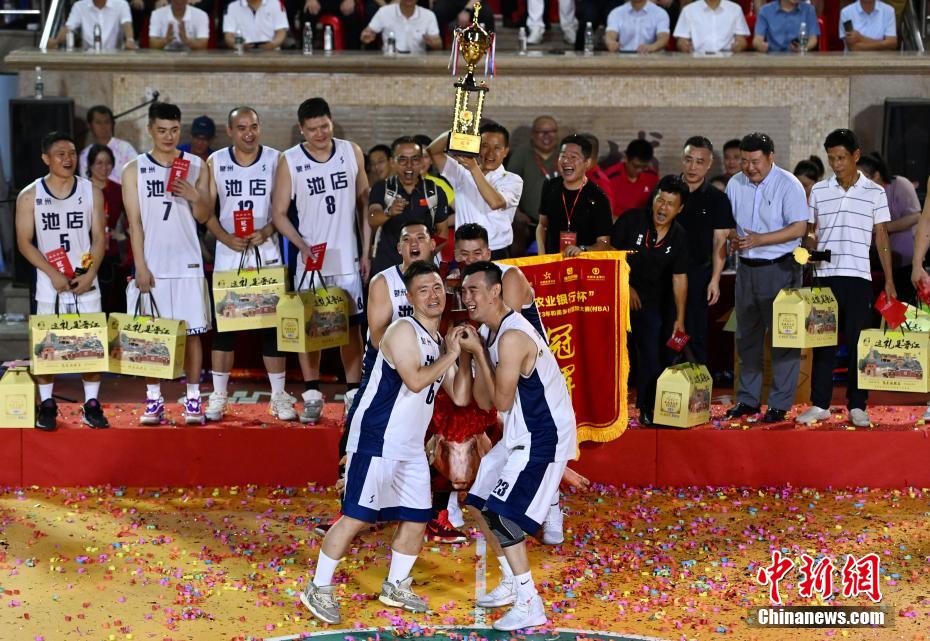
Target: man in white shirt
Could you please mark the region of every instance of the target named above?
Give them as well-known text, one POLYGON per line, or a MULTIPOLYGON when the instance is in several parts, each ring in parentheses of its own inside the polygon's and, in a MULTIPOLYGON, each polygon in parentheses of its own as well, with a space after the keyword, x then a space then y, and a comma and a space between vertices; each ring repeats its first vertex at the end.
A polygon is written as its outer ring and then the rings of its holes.
MULTIPOLYGON (((540 44, 544 38, 545 28, 543 17, 547 3, 543 0, 527 0, 527 27, 528 33, 527 44, 540 44)), ((578 24, 576 17, 574 0, 559 0, 559 23, 563 39, 566 44, 573 45, 576 39, 578 24)))
POLYGON ((121 175, 123 167, 129 162, 135 159, 138 153, 130 143, 114 136, 114 117, 110 108, 104 105, 97 105, 90 108, 87 113, 87 120, 91 134, 92 142, 82 149, 79 159, 79 166, 82 172, 88 170, 88 153, 92 144, 102 144, 107 146, 113 153, 115 161, 109 179, 121 185, 121 175))
POLYGON ((664 50, 668 44, 670 31, 668 13, 650 0, 632 0, 612 10, 608 17, 604 40, 608 50, 612 52, 626 52, 651 53, 664 50))
POLYGON ((50 39, 49 48, 55 48, 64 43, 68 32, 80 32, 81 40, 84 50, 93 49, 94 25, 100 25, 102 51, 114 51, 119 49, 121 38, 125 43, 125 49, 137 49, 133 34, 130 8, 126 0, 79 0, 73 6, 65 24, 60 30, 56 38, 50 39))
POLYGON ((151 49, 179 49, 188 48, 192 50, 202 50, 207 48, 209 33, 209 18, 205 12, 197 8, 188 6, 188 0, 171 0, 168 4, 152 12, 149 27, 149 40, 151 49))
POLYGON ((740 5, 729 0, 700 0, 683 7, 674 31, 678 50, 685 53, 715 53, 729 51, 735 53, 747 49, 750 32, 740 5))
POLYGON ((509 154, 509 133, 505 127, 495 123, 488 123, 480 127, 481 141, 479 158, 468 156, 450 156, 445 153, 448 131, 433 141, 428 150, 435 166, 452 186, 456 194, 454 223, 449 226, 477 223, 488 231, 492 260, 509 258, 509 248, 513 240, 512 224, 523 190, 523 178, 502 168, 503 159, 509 154))
POLYGON ((246 49, 255 49, 272 50, 280 48, 287 34, 288 22, 283 6, 278 0, 235 0, 228 5, 223 24, 224 40, 229 48, 234 48, 237 29, 241 32, 246 49))
POLYGON ((839 37, 844 40, 847 49, 855 51, 896 50, 898 43, 896 33, 896 15, 894 7, 880 0, 860 0, 844 7, 840 14, 839 37), (847 32, 844 26, 848 22, 852 22, 852 30, 847 32))
POLYGON ((442 49, 442 42, 439 32, 436 16, 432 11, 418 6, 416 0, 400 0, 395 4, 390 4, 380 7, 361 34, 361 43, 368 44, 373 42, 378 34, 382 35, 383 48, 387 51, 389 34, 394 33, 396 51, 400 53, 425 53, 427 49, 442 49))

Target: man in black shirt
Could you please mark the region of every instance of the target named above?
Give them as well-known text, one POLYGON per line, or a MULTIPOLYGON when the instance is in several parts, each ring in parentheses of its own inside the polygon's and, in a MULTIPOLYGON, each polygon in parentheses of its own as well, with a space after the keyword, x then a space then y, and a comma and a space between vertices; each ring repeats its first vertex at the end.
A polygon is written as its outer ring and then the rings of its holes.
POLYGON ((707 362, 708 307, 718 301, 720 294, 719 282, 726 260, 726 243, 728 235, 735 227, 731 204, 725 193, 720 191, 708 183, 707 176, 713 162, 713 147, 711 142, 703 136, 693 136, 685 142, 682 159, 682 178, 690 192, 685 200, 683 210, 676 221, 687 231, 689 242, 688 295, 686 313, 686 331, 691 337, 689 344, 696 360, 703 365, 707 362))
POLYGON ((371 272, 375 274, 394 265, 401 265, 402 259, 397 249, 402 228, 411 223, 423 224, 429 229, 434 229, 437 236, 445 238, 447 233, 448 203, 444 192, 432 179, 422 177, 420 172, 424 150, 413 137, 406 136, 396 139, 392 145, 393 174, 372 186, 369 199, 369 224, 375 232, 371 272))
POLYGON ((571 135, 561 140, 558 164, 561 175, 546 181, 543 186, 539 210, 539 223, 536 230, 536 237, 540 255, 562 252, 567 257, 575 256, 585 251, 608 251, 612 220, 609 200, 599 187, 587 179, 586 174, 592 163, 592 145, 588 139, 579 135, 571 135))
POLYGON ((633 251, 628 257, 630 268, 630 284, 631 334, 637 357, 637 406, 640 412, 640 424, 652 425, 657 380, 662 371, 662 345, 676 332, 685 332, 688 259, 689 244, 685 230, 674 221, 682 210, 689 189, 679 177, 670 175, 660 179, 652 198, 652 210, 640 209, 627 211, 614 225, 611 244, 618 249, 633 251), (670 334, 665 323, 669 311, 663 303, 670 288, 674 293, 675 317, 670 334))

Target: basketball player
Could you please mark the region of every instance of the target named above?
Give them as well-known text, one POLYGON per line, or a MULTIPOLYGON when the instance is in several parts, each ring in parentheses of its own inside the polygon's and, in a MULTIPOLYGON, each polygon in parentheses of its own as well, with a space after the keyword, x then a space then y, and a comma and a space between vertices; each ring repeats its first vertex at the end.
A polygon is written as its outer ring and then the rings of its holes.
POLYGON ((338 563, 359 531, 377 520, 400 520, 392 545, 392 557, 388 576, 382 586, 380 600, 385 604, 415 612, 426 612, 426 602, 412 591, 410 572, 421 550, 426 523, 431 517, 430 475, 423 440, 433 412, 433 401, 440 384, 456 404, 463 405, 471 399, 471 357, 460 353, 459 339, 470 334, 477 341, 473 328, 457 327, 448 332, 444 353, 438 330, 445 303, 445 287, 435 264, 424 261, 414 261, 403 275, 408 299, 414 314, 397 319, 385 331, 374 366, 350 414, 347 470, 341 517, 328 531, 323 542, 314 577, 300 597, 317 619, 333 624, 342 622, 331 582, 338 563))
MULTIPOLYGON (((199 157, 176 149, 180 137, 181 113, 177 106, 167 103, 153 103, 149 109, 148 131, 155 145, 150 152, 141 154, 125 166, 122 173, 123 201, 127 216, 137 275, 127 288, 127 310, 132 314, 138 303, 142 313, 155 313, 151 306, 153 301, 160 317, 186 321, 185 371, 187 376, 187 390, 183 411, 185 424, 201 424, 205 422, 200 394, 199 382, 202 366, 202 348, 200 336, 211 329, 211 311, 196 223, 206 224, 212 215, 207 200, 208 176, 199 157), (176 179, 169 191, 169 178, 176 158, 189 162, 186 179, 176 179)), ((139 422, 144 425, 164 423, 165 405, 158 379, 148 379, 146 408, 139 422)))
MULTIPOLYGON (((238 270, 245 251, 245 267, 256 268, 256 250, 261 261, 260 267, 279 267, 283 265, 277 233, 271 220, 271 199, 274 176, 280 154, 277 150, 261 145, 261 127, 258 113, 253 107, 243 106, 234 109, 228 114, 227 133, 233 142, 232 146, 214 152, 208 159, 209 203, 215 203, 219 199, 219 229, 215 234, 220 242, 216 245, 214 271, 238 270), (247 239, 235 236, 235 215, 237 211, 251 211, 254 231, 247 239)), ((271 387, 270 413, 277 419, 287 421, 297 420, 298 416, 294 406, 296 400, 285 391, 285 355, 277 350, 277 337, 275 328, 266 328, 249 333, 261 342, 263 357, 271 387)), ((235 332, 216 332, 213 343, 212 360, 213 390, 206 411, 206 419, 220 421, 226 411, 228 400, 227 386, 234 361, 235 332)))
MULTIPOLYGON (((369 187, 361 149, 355 143, 333 137, 333 123, 329 106, 323 98, 312 98, 303 102, 298 109, 298 126, 305 141, 284 152, 276 170, 273 200, 273 220, 276 227, 300 252, 294 282, 306 289, 310 287, 309 277, 303 280, 306 261, 311 254, 310 245, 327 243, 321 274, 326 286, 342 288, 348 294, 350 321, 348 344, 340 348, 348 389, 345 398, 346 413, 350 408, 361 378, 363 346, 359 324, 364 313, 363 279, 368 277, 371 231, 367 221, 369 187), (287 215, 292 200, 296 205, 298 222, 296 228, 287 215), (356 229, 361 235, 361 256, 357 249, 356 229)), ((302 423, 318 423, 323 407, 323 397, 319 389, 320 351, 298 355, 305 383, 304 406, 300 419, 302 423)))
MULTIPOLYGON (((102 192, 88 180, 77 176, 78 157, 75 142, 69 135, 53 131, 42 140, 42 160, 48 167, 49 173, 31 184, 18 195, 16 203, 16 230, 18 250, 37 270, 36 291, 37 314, 66 313, 101 313, 101 297, 96 275, 104 255, 105 221, 102 192), (47 258, 50 252, 63 248, 75 274, 69 277, 58 270, 47 258)), ((99 372, 82 374, 85 397, 82 413, 82 422, 92 428, 108 428, 109 424, 97 399, 101 380, 99 372)), ((37 376, 40 402, 36 418, 36 429, 51 431, 56 430, 58 409, 53 396, 53 376, 37 376)))
POLYGON ((531 575, 524 534, 537 532, 548 513, 551 500, 556 493, 568 461, 574 456, 576 445, 576 423, 569 393, 560 369, 546 341, 526 318, 507 306, 502 297, 502 271, 493 262, 482 261, 471 264, 464 272, 463 301, 472 320, 482 323, 479 333, 484 342, 471 335, 461 337, 461 348, 473 354, 475 366, 474 396, 480 407, 498 409, 504 424, 504 436, 482 459, 475 481, 465 502, 481 511, 480 527, 496 554, 505 556, 512 571, 516 594, 513 608, 492 625, 497 630, 514 630, 543 625, 547 619, 543 602, 536 590, 531 575))

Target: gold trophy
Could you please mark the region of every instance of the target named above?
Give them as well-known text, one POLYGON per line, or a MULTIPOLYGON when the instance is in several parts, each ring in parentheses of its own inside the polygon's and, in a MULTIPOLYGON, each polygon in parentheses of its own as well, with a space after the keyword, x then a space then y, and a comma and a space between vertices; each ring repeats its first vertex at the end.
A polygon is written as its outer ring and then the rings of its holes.
POLYGON ((457 71, 457 60, 460 53, 466 65, 466 74, 454 85, 456 89, 453 122, 449 135, 446 150, 450 154, 473 156, 478 156, 481 141, 479 131, 479 126, 485 95, 489 89, 484 81, 479 84, 475 83, 474 73, 476 65, 487 52, 491 50, 491 72, 493 76, 494 36, 486 31, 478 22, 478 16, 481 6, 481 2, 475 2, 474 7, 473 23, 464 28, 457 28, 454 35, 452 70, 454 76, 457 71), (477 100, 473 110, 468 106, 475 93, 477 100))

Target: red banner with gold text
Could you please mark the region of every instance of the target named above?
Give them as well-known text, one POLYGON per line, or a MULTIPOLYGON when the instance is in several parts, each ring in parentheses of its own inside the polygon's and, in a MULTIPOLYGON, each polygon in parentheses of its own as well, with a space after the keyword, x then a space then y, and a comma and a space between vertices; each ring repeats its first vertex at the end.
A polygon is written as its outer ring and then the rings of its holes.
POLYGON ((586 253, 574 258, 551 255, 521 258, 502 261, 520 267, 535 290, 536 302, 548 335, 549 345, 561 368, 570 392, 577 420, 579 441, 606 442, 619 437, 626 428, 628 419, 627 400, 627 382, 629 363, 626 344, 629 314, 629 268, 623 251, 586 253))

